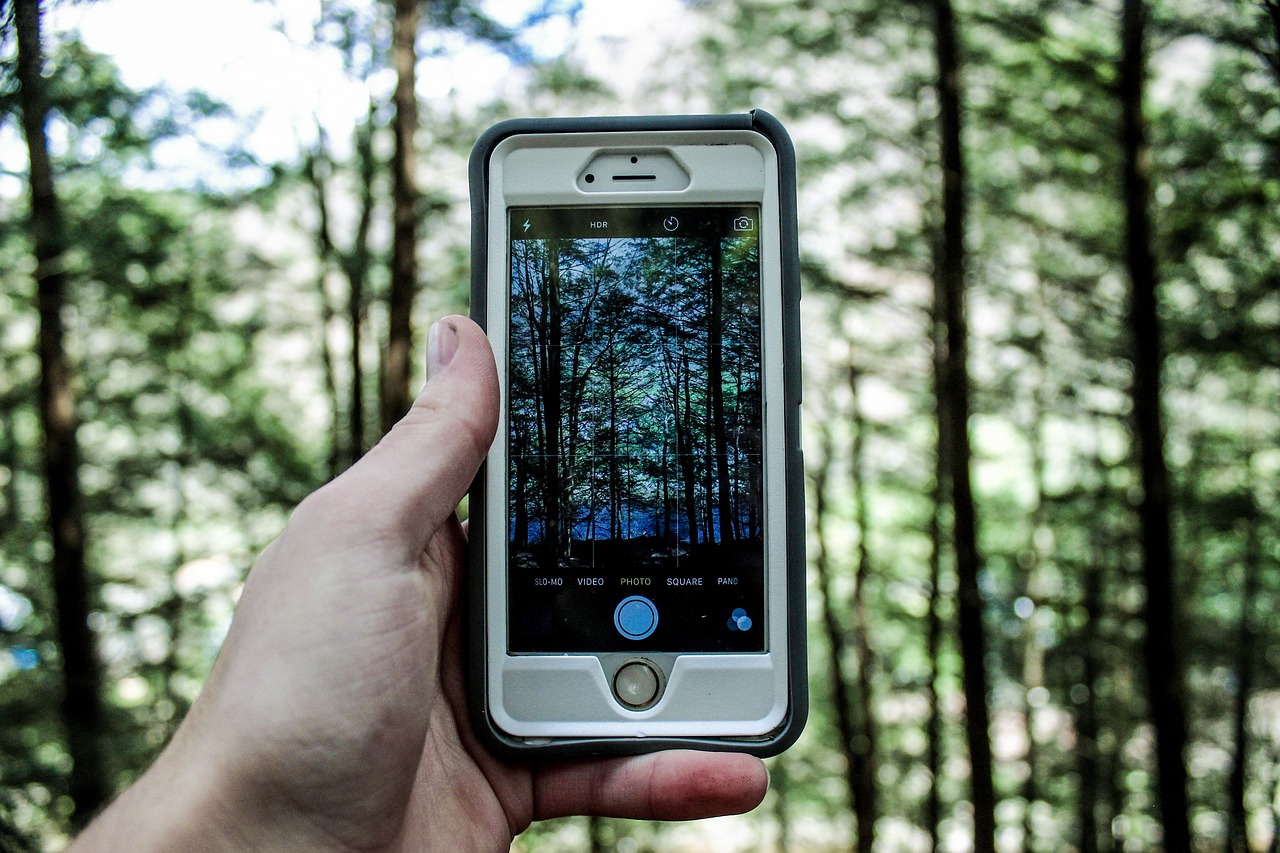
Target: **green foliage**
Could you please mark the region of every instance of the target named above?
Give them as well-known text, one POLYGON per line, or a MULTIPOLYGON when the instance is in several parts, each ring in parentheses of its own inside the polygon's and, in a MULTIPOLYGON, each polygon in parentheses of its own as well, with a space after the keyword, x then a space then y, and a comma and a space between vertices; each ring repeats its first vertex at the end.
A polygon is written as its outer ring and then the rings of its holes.
MULTIPOLYGON (((360 364, 370 372, 384 320, 388 115, 383 99, 390 31, 385 4, 325 1, 310 47, 337 50, 349 77, 368 83, 372 108, 355 144, 322 140, 289 162, 262 164, 238 143, 204 146, 200 176, 182 180, 155 167, 166 140, 243 137, 251 122, 205 94, 127 86, 112 62, 71 34, 50 45, 51 135, 70 242, 68 328, 79 402, 96 631, 107 672, 111 769, 117 787, 136 777, 172 733, 207 673, 246 570, 295 502, 324 479, 332 446, 358 452, 342 425, 357 387, 345 315, 325 321, 322 294, 343 315, 351 276, 365 275, 360 364), (335 256, 316 258, 318 212, 302 166, 308 156, 325 158, 335 256), (333 392, 325 391, 321 340, 338 356, 333 392), (366 190, 374 224, 363 247, 354 239, 366 190)), ((468 274, 466 152, 483 125, 513 115, 767 108, 788 123, 799 153, 808 464, 826 474, 823 529, 832 576, 830 602, 811 591, 811 724, 797 747, 773 762, 775 793, 742 830, 765 847, 785 833, 795 850, 840 849, 853 835, 820 607, 830 606, 845 637, 854 636, 853 583, 863 545, 868 660, 849 642, 841 662, 848 680, 866 666, 877 727, 880 849, 926 849, 929 792, 938 793, 943 841, 964 846, 969 795, 951 555, 942 547, 936 589, 929 564, 951 521, 936 505, 930 319, 939 172, 929 3, 739 0, 692 4, 632 92, 575 52, 543 57, 523 39, 549 17, 578 21, 577 3, 541 3, 525 22, 498 24, 475 3, 431 4, 424 51, 443 56, 463 39, 490 43, 512 69, 511 85, 474 109, 432 98, 422 130, 424 296, 415 323, 465 305, 468 274), (936 691, 941 766, 928 766, 931 684, 936 691), (863 441, 862 508, 853 492, 854 438, 863 441), (936 658, 927 643, 931 607, 945 629, 936 658)), ((1001 843, 1011 849, 1053 850, 1080 844, 1092 824, 1097 849, 1158 850, 1134 510, 1139 494, 1132 438, 1117 86, 1118 26, 1116 4, 1002 0, 959 3, 971 235, 969 269, 975 464, 1001 843)), ((1225 846, 1232 763, 1245 759, 1245 807, 1254 848, 1273 843, 1280 683, 1280 453, 1280 47, 1267 2, 1153 2, 1149 123, 1178 590, 1190 702, 1192 826, 1205 850, 1225 846), (1239 702, 1247 709, 1243 750, 1233 726, 1239 702)), ((56 709, 61 685, 39 463, 37 324, 20 160, 6 150, 0 188, 0 541, 0 849, 57 849, 66 830, 68 755, 56 709)), ((568 818, 532 828, 516 849, 590 849, 592 833, 608 850, 698 849, 687 828, 568 818)), ((4 134, 17 132, 12 40, 6 25, 0 91, 4 134)), ((365 382, 365 411, 372 419, 374 383, 365 382)))

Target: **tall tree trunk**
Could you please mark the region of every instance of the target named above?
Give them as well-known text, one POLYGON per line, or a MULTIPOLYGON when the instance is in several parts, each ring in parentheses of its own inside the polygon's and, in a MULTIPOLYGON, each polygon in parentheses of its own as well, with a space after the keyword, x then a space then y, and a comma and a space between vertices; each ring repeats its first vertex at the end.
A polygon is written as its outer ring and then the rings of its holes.
MULTIPOLYGON (((1266 52, 1266 58, 1277 81, 1280 82, 1280 0, 1261 0, 1262 6, 1270 20, 1274 38, 1271 50, 1266 52)), ((1280 839, 1280 826, 1278 826, 1275 835, 1280 839)))
POLYGON ((850 458, 851 488, 858 531, 857 562, 851 605, 855 646, 858 661, 857 734, 853 747, 857 762, 855 766, 855 797, 858 853, 871 853, 874 845, 876 823, 878 816, 878 794, 876 786, 878 763, 876 750, 877 732, 874 715, 871 676, 874 665, 873 653, 869 635, 866 593, 871 566, 869 542, 869 518, 865 471, 865 441, 866 423, 861 414, 859 387, 860 375, 856 367, 850 367, 849 380, 852 399, 851 414, 853 432, 850 458))
POLYGON ((330 412, 330 433, 327 460, 330 479, 336 478, 341 471, 342 447, 342 422, 337 385, 335 359, 329 336, 330 328, 337 314, 329 290, 329 276, 335 264, 336 252, 332 236, 327 198, 327 179, 331 172, 325 133, 317 123, 318 138, 315 151, 306 156, 304 166, 307 180, 313 191, 317 214, 315 238, 318 266, 316 285, 321 317, 319 336, 322 377, 330 412))
POLYGON ((565 499, 562 452, 562 323, 560 265, 559 261, 560 243, 558 239, 547 240, 547 285, 544 289, 543 319, 546 325, 543 374, 544 382, 542 395, 545 421, 545 445, 543 449, 546 525, 544 532, 544 566, 547 571, 554 571, 563 552, 565 499))
POLYGON ((394 0, 393 58, 397 79, 393 97, 396 109, 394 121, 392 261, 389 300, 388 341, 383 363, 381 424, 384 434, 406 413, 411 403, 410 386, 412 342, 411 317, 417 283, 416 247, 417 231, 417 204, 415 135, 418 114, 415 89, 416 73, 416 44, 422 0, 394 0))
POLYGON ((929 568, 929 599, 926 629, 926 649, 929 665, 925 692, 929 709, 926 724, 927 751, 926 759, 931 781, 926 792, 925 821, 930 840, 928 851, 938 851, 941 840, 942 805, 940 795, 942 771, 942 711, 938 690, 939 668, 945 627, 940 614, 942 567, 948 537, 944 525, 943 509, 950 501, 948 474, 950 468, 943 425, 948 422, 945 359, 946 328, 942 308, 944 297, 941 291, 941 241, 936 232, 931 246, 935 273, 933 277, 934 297, 928 321, 931 345, 931 364, 935 393, 935 406, 939 429, 934 458, 934 478, 929 526, 930 543, 929 568))
POLYGON ((610 849, 605 832, 605 818, 596 816, 587 816, 588 850, 592 853, 605 853, 610 849))
POLYGON ((1039 331, 1031 346, 1035 372, 1030 419, 1026 426, 1034 487, 1034 502, 1030 516, 1024 552, 1028 557, 1019 591, 1032 604, 1022 623, 1024 720, 1027 742, 1026 763, 1028 771, 1021 790, 1025 806, 1023 815, 1024 849, 1031 852, 1038 848, 1034 817, 1035 805, 1040 798, 1039 750, 1036 740, 1036 707, 1032 700, 1032 690, 1045 690, 1045 648, 1040 639, 1042 593, 1041 568, 1047 558, 1038 533, 1050 523, 1046 478, 1045 444, 1043 434, 1047 410, 1045 382, 1048 372, 1045 359, 1043 331, 1048 313, 1042 287, 1037 292, 1034 309, 1039 331))
POLYGON ((790 846, 789 794, 790 782, 785 759, 780 757, 773 761, 770 767, 770 790, 774 793, 773 815, 776 828, 775 853, 788 853, 790 846))
POLYGON ((1252 437, 1245 463, 1246 479, 1245 487, 1248 511, 1245 520, 1245 545, 1241 560, 1243 576, 1236 650, 1237 687, 1232 717, 1233 761, 1228 783, 1228 828, 1227 849, 1232 853, 1248 853, 1245 794, 1250 741, 1247 724, 1248 705, 1253 688, 1257 633, 1254 628, 1254 603, 1258 593, 1261 552, 1258 528, 1258 508, 1255 498, 1252 472, 1254 451, 1252 437))
POLYGON ((371 102, 366 122, 356 131, 356 149, 360 179, 360 213, 351 251, 344 259, 344 267, 349 286, 347 317, 351 342, 350 359, 351 380, 348 419, 349 464, 353 464, 362 456, 365 449, 365 423, 363 349, 363 329, 366 311, 365 285, 371 264, 368 240, 374 213, 374 184, 376 169, 373 147, 375 108, 371 102))
POLYGON ((956 26, 951 0, 934 0, 934 18, 938 73, 939 131, 943 179, 942 198, 943 220, 938 262, 946 337, 943 363, 948 405, 940 408, 940 434, 950 466, 949 481, 953 518, 953 536, 958 589, 959 637, 964 670, 965 722, 971 769, 975 853, 994 852, 995 804, 989 725, 982 599, 978 584, 980 561, 976 538, 976 522, 970 475, 971 454, 968 433, 969 409, 969 379, 967 369, 967 330, 965 314, 965 175, 961 134, 960 61, 956 26))
POLYGON ((31 196, 31 228, 36 264, 37 296, 39 318, 38 351, 40 366, 39 401, 44 440, 43 465, 48 497, 48 518, 58 641, 64 679, 61 713, 66 728, 68 753, 72 761, 68 791, 74 803, 73 826, 82 827, 105 802, 109 793, 101 741, 103 724, 102 673, 88 619, 92 594, 86 563, 82 499, 80 486, 76 407, 62 315, 68 285, 65 270, 67 242, 47 147, 48 99, 42 74, 41 11, 38 0, 15 0, 14 17, 18 48, 17 72, 23 129, 29 154, 29 184, 31 196))
POLYGON ((1149 212, 1149 155, 1142 112, 1145 70, 1145 7, 1142 0, 1125 0, 1122 15, 1122 57, 1118 84, 1122 114, 1123 188, 1126 222, 1126 262, 1132 286, 1131 325, 1133 352, 1133 402, 1136 440, 1142 481, 1142 499, 1139 507, 1142 573, 1146 593, 1143 616, 1146 627, 1145 648, 1149 694, 1156 744, 1158 797, 1164 826, 1164 845, 1168 853, 1189 853, 1191 846, 1183 753, 1186 734, 1181 655, 1176 626, 1169 484, 1163 444, 1160 328, 1157 312, 1157 271, 1151 243, 1149 212))
POLYGON ((682 351, 676 373, 677 397, 675 401, 675 413, 677 444, 677 459, 682 475, 685 507, 690 545, 696 545, 699 541, 697 512, 696 477, 692 448, 691 406, 689 396, 689 361, 687 353, 683 351, 684 343, 681 343, 682 351), (683 378, 683 389, 681 392, 681 378, 683 378))
POLYGON ((1099 841, 1097 812, 1100 777, 1099 766, 1099 727, 1097 711, 1098 663, 1095 637, 1099 620, 1102 598, 1103 576, 1101 562, 1102 547, 1096 544, 1091 547, 1094 558, 1086 569, 1083 603, 1084 620, 1079 633, 1082 661, 1081 680, 1087 690, 1076 719, 1078 741, 1075 756, 1079 785, 1077 796, 1077 807, 1079 831, 1079 848, 1082 853, 1099 853, 1099 841))
POLYGON ((721 542, 732 541, 736 538, 734 515, 730 497, 730 480, 723 387, 723 279, 721 241, 719 237, 710 239, 711 282, 708 348, 708 387, 711 404, 711 425, 713 433, 717 495, 719 537, 721 542))
POLYGON ((858 735, 852 713, 848 682, 843 663, 848 651, 848 645, 835 608, 826 537, 826 524, 829 512, 828 473, 833 464, 834 446, 829 426, 824 425, 820 428, 821 454, 811 469, 814 492, 814 564, 822 611, 823 632, 828 646, 828 676, 832 693, 831 699, 841 753, 844 759, 850 814, 858 815, 859 759, 855 746, 858 735))

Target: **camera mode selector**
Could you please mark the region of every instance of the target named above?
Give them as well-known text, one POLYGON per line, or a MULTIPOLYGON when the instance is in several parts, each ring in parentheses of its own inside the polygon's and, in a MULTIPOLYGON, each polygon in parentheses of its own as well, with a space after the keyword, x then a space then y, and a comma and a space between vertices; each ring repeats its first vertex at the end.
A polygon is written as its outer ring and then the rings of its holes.
POLYGON ((653 602, 644 596, 633 595, 623 599, 615 608, 613 619, 616 629, 625 637, 632 640, 641 640, 650 636, 656 629, 658 622, 658 611, 653 602))

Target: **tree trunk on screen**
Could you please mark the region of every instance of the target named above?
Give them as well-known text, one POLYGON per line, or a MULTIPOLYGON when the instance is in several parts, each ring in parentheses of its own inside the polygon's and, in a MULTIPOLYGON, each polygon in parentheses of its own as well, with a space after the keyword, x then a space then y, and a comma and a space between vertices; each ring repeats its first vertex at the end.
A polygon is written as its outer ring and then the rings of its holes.
POLYGON ((942 365, 948 404, 940 409, 940 434, 950 466, 948 475, 953 515, 953 538, 958 587, 959 635, 964 675, 966 737, 970 756, 975 849, 977 853, 994 852, 995 804, 989 725, 982 599, 978 584, 980 561, 976 538, 976 520, 970 477, 971 450, 967 431, 969 416, 969 379, 967 371, 967 331, 965 315, 965 177, 961 131, 960 61, 955 19, 950 0, 934 0, 934 16, 938 85, 940 153, 943 177, 942 198, 943 222, 937 269, 945 330, 945 345, 942 365))
POLYGON ((563 527, 565 506, 561 432, 562 418, 562 333, 560 263, 560 240, 547 240, 547 265, 546 286, 542 289, 546 344, 542 369, 543 387, 541 396, 543 404, 545 444, 542 450, 543 478, 545 501, 546 527, 543 534, 544 566, 547 571, 555 570, 562 552, 563 527))
POLYGON ((1157 313, 1157 269, 1151 245, 1149 161, 1142 110, 1145 72, 1145 8, 1142 0, 1125 0, 1122 15, 1122 57, 1119 76, 1119 91, 1122 114, 1123 189, 1126 227, 1125 240, 1126 263, 1131 283, 1131 327, 1133 351, 1133 403, 1136 441, 1142 484, 1142 498, 1139 508, 1142 574, 1146 593, 1143 616, 1146 628, 1145 647, 1149 696, 1156 743, 1157 791, 1164 827, 1164 845, 1168 853, 1189 853, 1191 846, 1183 753, 1187 739, 1180 648, 1176 632, 1170 491, 1163 445, 1160 326, 1157 313))
POLYGON ((417 126, 416 79, 416 38, 419 26, 421 0, 394 0, 393 60, 397 76, 393 99, 396 107, 394 120, 392 257, 389 298, 388 338, 383 364, 381 425, 384 434, 407 412, 411 402, 410 387, 412 340, 411 317, 417 283, 416 247, 417 229, 417 204, 415 132, 417 126))
POLYGON ((714 238, 708 242, 711 266, 708 354, 708 387, 711 404, 711 424, 713 434, 717 493, 719 541, 726 542, 735 540, 734 516, 730 495, 730 478, 723 387, 723 277, 721 243, 720 238, 714 238))
POLYGON ((76 828, 84 826, 110 795, 101 743, 103 723, 102 672, 88 620, 92 591, 85 558, 85 536, 80 484, 76 408, 62 316, 68 283, 64 268, 67 241, 47 147, 48 102, 45 81, 42 76, 41 11, 38 0, 17 0, 13 9, 18 48, 17 73, 24 136, 29 153, 30 225, 36 263, 37 297, 39 318, 38 351, 40 366, 39 402, 44 441, 42 460, 47 491, 49 532, 58 642, 65 684, 60 710, 66 728, 68 753, 72 762, 68 789, 75 806, 71 821, 76 828))
POLYGON ((677 457, 682 476, 686 519, 690 544, 695 545, 699 542, 698 528, 696 486, 696 475, 691 445, 692 441, 689 364, 688 354, 684 352, 682 343, 682 351, 676 372, 677 390, 675 418, 677 443, 677 457), (683 377, 683 392, 680 384, 683 377))

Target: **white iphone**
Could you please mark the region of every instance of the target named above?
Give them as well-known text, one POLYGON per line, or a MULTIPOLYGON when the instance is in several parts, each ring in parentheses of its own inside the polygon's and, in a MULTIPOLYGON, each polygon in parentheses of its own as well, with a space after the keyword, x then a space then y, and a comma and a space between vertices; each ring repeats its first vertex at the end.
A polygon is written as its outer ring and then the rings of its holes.
POLYGON ((471 159, 473 230, 472 316, 489 332, 504 396, 498 434, 470 496, 469 693, 473 724, 492 749, 507 755, 635 752, 674 747, 777 753, 798 737, 807 713, 798 303, 794 153, 784 128, 767 113, 735 115, 512 120, 493 127, 478 140, 471 159))

